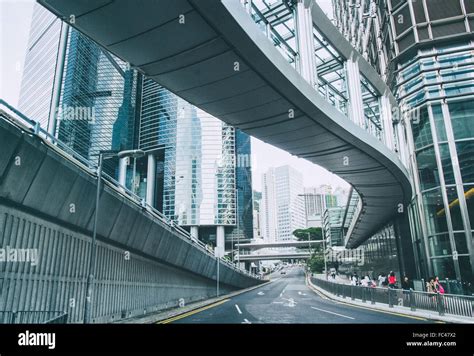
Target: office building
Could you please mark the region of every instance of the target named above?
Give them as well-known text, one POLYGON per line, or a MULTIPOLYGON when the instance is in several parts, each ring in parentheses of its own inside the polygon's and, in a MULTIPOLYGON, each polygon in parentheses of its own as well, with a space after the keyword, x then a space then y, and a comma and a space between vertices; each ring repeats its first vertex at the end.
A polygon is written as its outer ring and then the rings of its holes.
POLYGON ((434 275, 469 283, 474 281, 474 254, 472 232, 474 221, 474 207, 473 196, 474 180, 472 159, 474 147, 474 131, 470 123, 474 114, 473 98, 474 94, 474 44, 472 36, 474 25, 474 3, 468 0, 364 1, 362 8, 352 7, 349 1, 335 0, 334 4, 336 22, 340 30, 376 69, 391 88, 397 99, 402 112, 394 118, 394 125, 404 128, 397 135, 406 135, 408 142, 407 153, 414 189, 414 193, 409 209, 411 231, 418 275, 425 278, 434 275))
POLYGON ((290 240, 294 238, 293 231, 297 229, 301 229, 306 227, 306 218, 303 194, 303 182, 301 173, 287 165, 275 168, 271 168, 262 176, 262 233, 265 240, 270 242, 290 240))

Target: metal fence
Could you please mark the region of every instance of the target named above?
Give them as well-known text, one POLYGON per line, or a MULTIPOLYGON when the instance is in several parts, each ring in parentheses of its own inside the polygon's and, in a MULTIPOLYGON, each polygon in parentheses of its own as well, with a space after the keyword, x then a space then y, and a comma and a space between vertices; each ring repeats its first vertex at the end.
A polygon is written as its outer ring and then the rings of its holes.
POLYGON ((67 323, 68 314, 62 311, 0 311, 0 324, 63 324, 67 323))
POLYGON ((419 291, 388 288, 370 287, 356 286, 332 282, 312 277, 313 284, 335 295, 373 304, 377 303, 381 304, 385 304, 390 307, 401 306, 407 307, 414 311, 418 309, 438 312, 441 316, 447 314, 468 317, 474 317, 474 297, 470 296, 421 292, 419 291))

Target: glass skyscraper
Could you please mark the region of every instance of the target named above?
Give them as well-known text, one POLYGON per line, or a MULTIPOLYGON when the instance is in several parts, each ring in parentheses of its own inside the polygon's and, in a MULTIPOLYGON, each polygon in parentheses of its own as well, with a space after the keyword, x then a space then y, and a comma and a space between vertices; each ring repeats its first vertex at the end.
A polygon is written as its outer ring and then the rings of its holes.
MULTIPOLYGON (((82 156, 92 161, 96 161, 100 150, 117 150, 132 149, 135 139, 136 105, 140 79, 138 73, 130 68, 126 63, 104 50, 95 43, 77 31, 73 29, 39 5, 35 4, 30 34, 30 41, 25 62, 25 68, 20 96, 19 109, 33 119, 40 122, 41 126, 82 156)), ((112 175, 116 175, 116 162, 105 166, 106 171, 112 175)))
POLYGON ((406 136, 414 194, 410 207, 410 222, 418 276, 425 278, 432 275, 474 283, 474 253, 472 231, 474 220, 474 177, 473 170, 474 132, 472 125, 474 114, 474 43, 472 36, 474 25, 474 3, 469 0, 421 0, 413 1, 399 0, 365 1, 363 11, 358 11, 343 0, 333 0, 337 25, 346 37, 378 71, 391 87, 402 111, 397 122, 403 125, 402 133, 406 136), (364 12, 371 16, 363 16, 364 12))
POLYGON ((156 155, 157 165, 156 177, 158 187, 154 205, 169 218, 187 229, 195 236, 206 242, 216 243, 218 227, 224 233, 228 248, 231 239, 251 239, 253 235, 253 227, 250 155, 250 137, 190 104, 149 79, 144 79, 143 83, 141 111, 139 129, 139 148, 156 155))

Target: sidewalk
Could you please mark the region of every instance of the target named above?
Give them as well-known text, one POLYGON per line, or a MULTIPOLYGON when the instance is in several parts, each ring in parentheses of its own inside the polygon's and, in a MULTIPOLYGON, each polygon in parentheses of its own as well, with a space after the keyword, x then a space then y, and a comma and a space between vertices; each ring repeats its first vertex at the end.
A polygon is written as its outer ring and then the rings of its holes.
POLYGON ((461 323, 474 324, 474 318, 465 317, 453 315, 447 315, 441 316, 435 312, 421 310, 413 311, 407 307, 396 305, 392 308, 387 305, 379 303, 372 304, 369 302, 363 302, 359 300, 353 300, 350 298, 345 298, 331 294, 331 293, 313 284, 308 273, 306 279, 308 287, 317 293, 329 299, 350 305, 387 312, 403 314, 410 316, 417 317, 439 321, 450 323, 461 323))

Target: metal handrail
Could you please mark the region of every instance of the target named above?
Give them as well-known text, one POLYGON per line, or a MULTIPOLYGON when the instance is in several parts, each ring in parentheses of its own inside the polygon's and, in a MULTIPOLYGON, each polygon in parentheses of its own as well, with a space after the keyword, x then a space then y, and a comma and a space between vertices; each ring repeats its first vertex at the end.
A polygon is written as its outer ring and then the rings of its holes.
MULTIPOLYGON (((85 158, 76 152, 57 138, 42 128, 38 122, 29 118, 0 98, 0 107, 2 105, 15 114, 16 117, 8 114, 4 118, 22 128, 43 139, 45 143, 52 143, 48 146, 55 149, 64 156, 66 153, 68 159, 72 159, 74 163, 80 163, 80 168, 86 170, 89 174, 97 176, 98 164, 85 158)), ((201 241, 192 237, 190 233, 185 230, 156 209, 144 201, 144 199, 133 192, 126 187, 122 185, 112 177, 102 172, 103 181, 118 193, 124 196, 134 203, 138 206, 143 208, 151 215, 167 225, 175 231, 177 235, 197 245, 203 252, 212 257, 216 257, 213 251, 209 251, 208 246, 201 241)), ((237 267, 233 264, 229 264, 223 257, 219 257, 220 261, 240 272, 258 279, 261 278, 259 276, 237 267)))
POLYGON ((354 300, 359 298, 363 302, 371 301, 371 304, 380 303, 386 304, 390 307, 397 305, 408 307, 414 312, 418 309, 437 312, 442 316, 447 314, 474 318, 474 296, 461 295, 419 291, 394 288, 371 287, 357 286, 333 282, 318 278, 312 278, 315 285, 335 295, 344 297, 349 297, 354 300))

